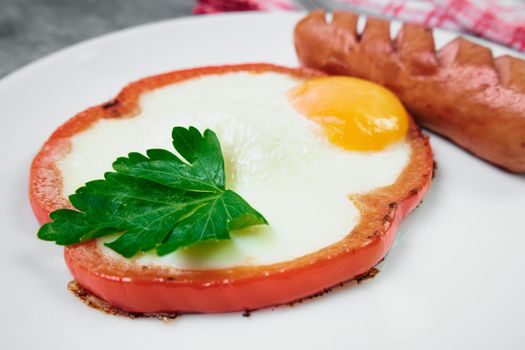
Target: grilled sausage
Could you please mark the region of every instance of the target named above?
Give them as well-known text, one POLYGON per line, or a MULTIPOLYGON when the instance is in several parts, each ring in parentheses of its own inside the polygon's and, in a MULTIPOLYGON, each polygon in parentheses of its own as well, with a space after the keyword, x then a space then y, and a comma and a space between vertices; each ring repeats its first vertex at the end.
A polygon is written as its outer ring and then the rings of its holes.
POLYGON ((331 22, 327 21, 323 11, 314 11, 301 20, 296 26, 294 36, 296 51, 302 65, 332 74, 355 76, 382 84, 397 94, 409 110, 421 124, 445 137, 479 157, 512 172, 525 173, 525 61, 509 56, 502 56, 494 59, 490 49, 458 37, 436 53, 432 30, 415 24, 405 23, 395 39, 391 39, 389 21, 369 17, 362 35, 356 32, 358 15, 350 12, 334 12, 331 22))

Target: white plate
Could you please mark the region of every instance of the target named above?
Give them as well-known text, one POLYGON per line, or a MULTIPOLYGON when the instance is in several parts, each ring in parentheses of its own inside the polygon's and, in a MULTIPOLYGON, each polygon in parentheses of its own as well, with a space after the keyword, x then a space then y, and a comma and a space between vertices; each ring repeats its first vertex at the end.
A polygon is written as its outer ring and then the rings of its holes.
MULTIPOLYGON (((59 125, 78 111, 111 98, 127 83, 144 76, 180 68, 203 65, 263 61, 286 65, 297 65, 290 33, 301 14, 238 14, 182 19, 134 28, 83 43, 43 59, 0 81, 0 199, 0 303, 0 349, 81 349, 116 348, 121 349, 212 348, 286 349, 356 348, 444 349, 521 348, 525 342, 525 282, 523 278, 525 235, 523 220, 525 205, 525 177, 509 174, 485 163, 438 137, 431 139, 439 167, 435 181, 423 204, 402 225, 396 242, 382 267, 381 273, 372 281, 336 289, 330 294, 299 305, 255 312, 247 319, 239 313, 215 315, 186 315, 166 324, 150 319, 132 320, 106 315, 85 306, 65 289, 70 278, 62 258, 62 248, 36 238, 37 225, 27 201, 27 183, 30 161, 50 133, 59 125)), ((452 38, 452 34, 436 30, 438 46, 452 38)), ((500 55, 505 49, 493 46, 495 52, 500 55)))

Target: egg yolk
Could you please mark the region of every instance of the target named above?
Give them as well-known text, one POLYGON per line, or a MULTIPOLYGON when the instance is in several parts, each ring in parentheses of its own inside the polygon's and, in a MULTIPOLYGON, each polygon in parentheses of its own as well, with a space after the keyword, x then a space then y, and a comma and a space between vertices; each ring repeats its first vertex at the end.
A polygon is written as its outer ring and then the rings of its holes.
POLYGON ((333 143, 348 150, 369 151, 380 150, 395 142, 402 140, 406 135, 408 128, 408 114, 401 102, 391 91, 379 85, 365 80, 349 77, 332 76, 311 79, 292 89, 288 93, 288 98, 292 106, 301 113, 321 126, 327 138, 333 143))

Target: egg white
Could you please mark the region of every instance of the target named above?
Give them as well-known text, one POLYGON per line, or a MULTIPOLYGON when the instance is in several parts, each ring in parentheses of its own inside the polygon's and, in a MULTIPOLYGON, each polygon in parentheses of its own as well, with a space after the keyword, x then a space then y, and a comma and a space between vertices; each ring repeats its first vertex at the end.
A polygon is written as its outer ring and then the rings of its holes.
MULTIPOLYGON (((71 152, 57 164, 63 176, 63 194, 69 195, 86 182, 103 176, 116 158, 132 151, 143 152, 150 148, 164 148, 172 151, 171 130, 174 126, 194 126, 202 131, 207 127, 216 132, 221 143, 226 163, 227 187, 237 192, 270 221, 268 226, 263 225, 232 233, 229 241, 203 243, 160 257, 151 251, 132 258, 139 264, 167 265, 179 268, 220 268, 244 265, 269 264, 288 260, 308 254, 339 241, 349 234, 360 218, 359 211, 348 197, 352 194, 363 193, 393 183, 407 164, 411 148, 403 141, 379 152, 355 152, 342 149, 328 142, 319 127, 293 109, 286 98, 286 92, 301 81, 285 74, 271 73, 230 73, 220 75, 211 75, 167 86, 145 94, 141 98, 141 112, 133 118, 105 119, 73 137, 71 152)), ((98 239, 98 246, 104 253, 119 259, 124 259, 101 243, 114 238, 98 239)))

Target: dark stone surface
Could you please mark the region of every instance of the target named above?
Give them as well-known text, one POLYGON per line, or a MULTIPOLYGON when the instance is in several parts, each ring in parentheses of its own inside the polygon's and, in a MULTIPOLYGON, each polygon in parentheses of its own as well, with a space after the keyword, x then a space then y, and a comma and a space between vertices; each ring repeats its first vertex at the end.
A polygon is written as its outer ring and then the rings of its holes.
POLYGON ((160 20, 190 15, 194 4, 194 0, 0 0, 0 78, 22 66, 50 53, 78 42, 123 28, 160 20))

